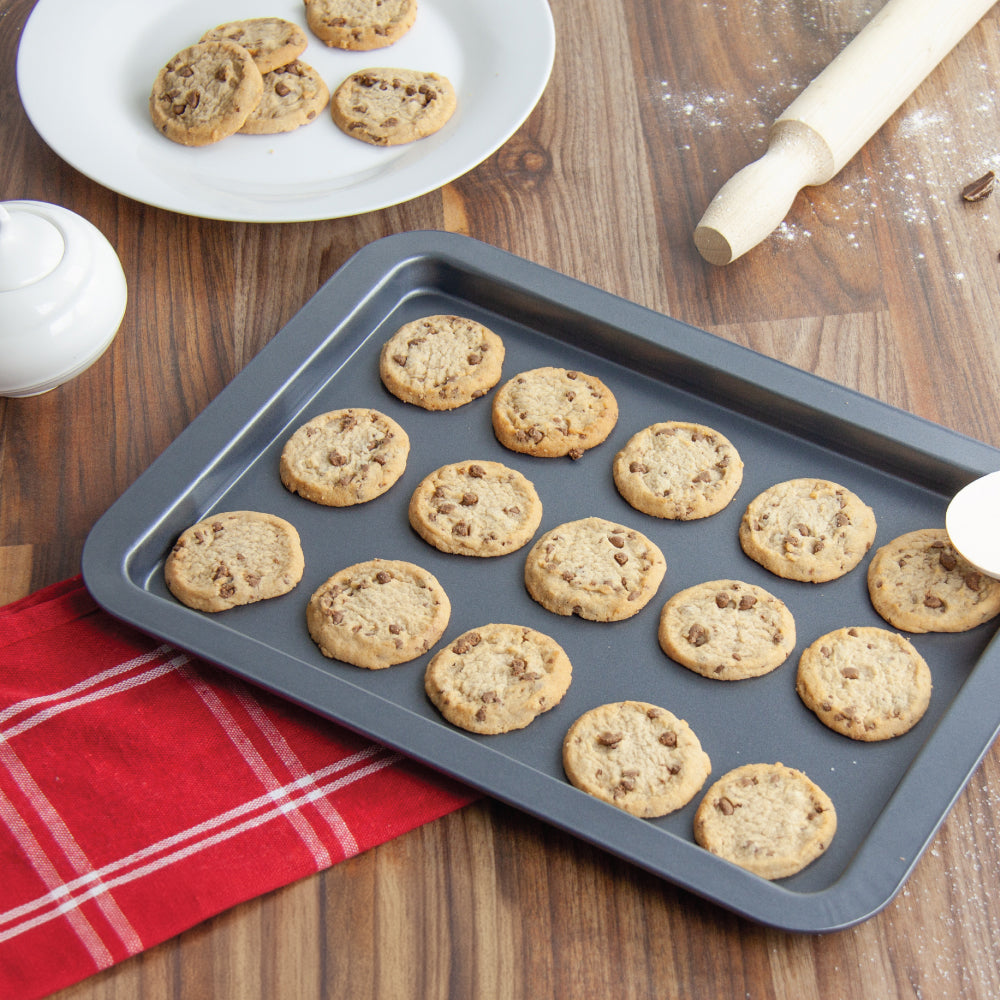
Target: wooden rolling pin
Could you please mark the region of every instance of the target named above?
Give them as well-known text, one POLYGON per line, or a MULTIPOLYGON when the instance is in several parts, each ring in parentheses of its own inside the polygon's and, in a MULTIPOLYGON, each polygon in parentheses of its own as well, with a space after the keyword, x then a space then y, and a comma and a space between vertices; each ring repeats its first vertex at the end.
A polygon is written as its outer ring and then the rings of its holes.
POLYGON ((890 0, 772 124, 766 154, 731 177, 712 201, 694 232, 695 245, 706 260, 720 266, 731 262, 765 239, 783 221, 800 189, 829 181, 854 155, 997 0, 890 0))

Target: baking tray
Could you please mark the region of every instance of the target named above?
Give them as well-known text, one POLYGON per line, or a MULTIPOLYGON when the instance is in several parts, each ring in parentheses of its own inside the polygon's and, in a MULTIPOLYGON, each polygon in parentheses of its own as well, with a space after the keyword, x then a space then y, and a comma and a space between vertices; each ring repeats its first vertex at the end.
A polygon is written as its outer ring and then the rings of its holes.
POLYGON ((774 482, 805 475, 832 479, 852 489, 874 508, 879 523, 875 546, 916 527, 943 526, 947 501, 966 482, 1000 467, 998 450, 469 238, 440 232, 412 232, 375 241, 352 257, 107 512, 91 532, 83 554, 83 576, 96 601, 117 617, 550 823, 718 904, 766 925, 807 933, 836 930, 870 918, 896 894, 1000 729, 997 678, 1000 656, 989 624, 963 634, 910 637, 932 668, 934 687, 930 709, 911 733, 883 743, 854 742, 827 729, 803 706, 793 688, 800 650, 826 631, 847 625, 886 625, 869 606, 865 578, 868 559, 842 579, 818 585, 777 579, 741 553, 736 528, 747 501, 774 482), (696 802, 660 820, 638 819, 573 788, 561 772, 562 735, 576 716, 597 704, 629 698, 660 704, 690 722, 713 762, 710 782, 738 764, 779 761, 803 770, 832 796, 840 824, 831 846, 821 858, 794 877, 769 883, 698 848, 691 835, 696 802), (446 724, 423 694, 423 672, 430 655, 383 671, 366 671, 322 657, 307 633, 304 608, 313 590, 341 567, 374 557, 407 559, 430 569, 448 592, 454 609, 442 642, 489 621, 521 622, 555 637, 573 661, 573 682, 562 703, 517 733, 479 737, 446 724), (519 469, 535 484, 545 507, 539 534, 567 520, 595 514, 638 528, 662 547, 669 568, 657 596, 641 613, 622 623, 597 623, 550 614, 529 598, 523 584, 524 549, 492 560, 443 554, 423 542, 407 524, 407 500, 419 480, 445 462, 493 458, 519 469), (504 338, 504 381, 519 371, 547 364, 584 370, 604 379, 619 401, 620 417, 611 438, 576 461, 516 455, 496 442, 489 419, 492 394, 450 412, 432 413, 396 400, 380 385, 379 347, 402 323, 433 313, 460 313, 484 323, 504 338), (180 531, 211 512, 234 509, 270 510, 297 525, 307 565, 299 587, 284 597, 214 615, 195 612, 174 601, 162 581, 163 561, 180 531), (659 610, 668 595, 692 584, 725 576, 760 584, 787 602, 797 621, 798 646, 783 666, 765 677, 736 682, 706 680, 667 659, 656 642, 659 610), (731 438, 746 463, 742 488, 727 510, 705 520, 674 523, 643 515, 629 507, 613 487, 611 458, 635 430, 667 418, 707 423, 731 438), (279 450, 294 428, 318 413, 347 406, 375 406, 402 424, 412 440, 407 471, 389 492, 364 506, 322 508, 284 490, 277 474, 279 450))

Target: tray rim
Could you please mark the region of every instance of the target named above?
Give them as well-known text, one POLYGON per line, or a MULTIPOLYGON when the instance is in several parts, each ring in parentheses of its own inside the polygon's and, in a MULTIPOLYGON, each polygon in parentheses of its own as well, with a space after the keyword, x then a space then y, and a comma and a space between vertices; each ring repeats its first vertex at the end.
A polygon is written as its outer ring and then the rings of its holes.
MULTIPOLYGON (((938 733, 929 736, 841 877, 820 892, 797 892, 721 861, 693 844, 521 765, 513 776, 489 766, 500 754, 486 743, 470 756, 468 735, 417 726, 401 741, 382 723, 363 727, 349 721, 357 704, 370 707, 379 696, 334 678, 347 710, 333 714, 315 706, 314 686, 331 684, 330 675, 317 669, 299 675, 294 691, 268 677, 253 661, 262 644, 231 630, 226 663, 213 651, 222 621, 190 618, 181 608, 156 607, 177 623, 183 642, 150 628, 144 612, 151 595, 133 582, 128 566, 142 543, 169 512, 168 506, 151 523, 149 503, 138 503, 152 470, 203 468, 191 455, 224 456, 239 444, 212 415, 239 394, 241 412, 251 420, 279 402, 284 389, 307 362, 290 347, 309 335, 314 311, 335 291, 343 302, 339 326, 365 308, 384 288, 414 267, 446 268, 472 279, 515 286, 536 308, 560 308, 629 333, 638 345, 683 339, 683 354, 749 385, 780 375, 790 407, 815 408, 817 397, 840 406, 844 427, 873 428, 891 447, 926 456, 929 467, 950 475, 953 488, 1000 466, 1000 451, 970 437, 484 243, 462 235, 429 230, 386 236, 356 252, 111 506, 88 535, 82 558, 83 579, 93 597, 106 611, 144 631, 151 631, 200 657, 616 855, 684 889, 757 922, 783 930, 819 933, 842 929, 864 921, 886 906, 900 889, 1000 731, 1000 719, 988 713, 991 678, 1000 664, 1000 648, 995 636, 938 724, 960 746, 961 772, 933 752, 938 733), (923 800, 932 800, 929 818, 907 840, 908 849, 891 862, 863 872, 865 855, 887 842, 895 845, 898 818, 919 770, 923 800), (647 859, 662 853, 665 836, 683 862, 682 870, 665 870, 647 859), (459 768, 440 761, 441 739, 463 751, 459 768), (600 835, 579 832, 579 814, 595 821, 600 835), (118 544, 123 535, 133 541, 125 550, 118 544)), ((393 722, 410 715, 403 706, 391 705, 393 722)))

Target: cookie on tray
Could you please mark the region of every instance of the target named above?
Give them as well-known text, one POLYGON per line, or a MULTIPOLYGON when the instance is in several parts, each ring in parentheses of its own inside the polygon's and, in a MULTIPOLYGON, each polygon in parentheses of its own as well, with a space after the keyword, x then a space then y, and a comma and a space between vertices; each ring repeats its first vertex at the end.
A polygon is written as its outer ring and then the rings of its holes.
POLYGON ((698 806, 694 821, 694 836, 697 843, 714 854, 769 880, 785 878, 797 873, 821 856, 829 847, 837 828, 836 810, 828 795, 801 771, 781 764, 751 763, 731 770, 713 783, 698 806))
POLYGON ((409 523, 426 542, 443 552, 480 557, 499 556, 523 547, 531 539, 538 527, 542 516, 542 503, 532 483, 518 471, 496 462, 482 460, 447 464, 424 478, 413 492, 408 509, 409 523))
POLYGON ((870 549, 876 533, 876 520, 872 509, 850 490, 829 480, 802 478, 776 484, 760 494, 750 502, 743 516, 739 530, 740 543, 746 555, 779 577, 799 581, 820 583, 841 577, 855 567, 870 549))
POLYGON ((701 424, 678 421, 654 423, 636 433, 617 454, 613 463, 613 476, 618 491, 631 506, 644 513, 666 519, 693 520, 710 516, 724 509, 734 497, 742 482, 743 462, 735 446, 722 433, 701 424))
POLYGON ((417 0, 305 0, 307 25, 316 36, 328 46, 348 50, 363 51, 381 48, 391 45, 408 32, 416 20, 417 0))
POLYGON ((307 36, 299 25, 279 17, 258 17, 226 22, 206 31, 199 41, 204 42, 225 40, 233 42, 247 49, 261 73, 265 74, 293 62, 304 52, 308 44, 307 36))
POLYGON ((1000 615, 1000 581, 985 575, 976 569, 953 547, 945 528, 927 528, 905 533, 879 548, 874 555, 868 569, 868 589, 873 606, 880 616, 896 628, 913 633, 966 631, 1000 615))
POLYGON ((243 134, 279 134, 293 131, 301 126, 315 121, 329 103, 329 90, 315 69, 300 60, 293 61, 264 74, 262 98, 239 131, 243 134))
POLYGON ((681 591, 671 597, 662 608, 658 632, 659 643, 664 652, 678 663, 703 676, 719 680, 739 680, 768 674, 782 664, 796 646, 795 619, 785 603, 761 587, 740 581, 724 579, 699 584, 681 591))
POLYGON ((380 354, 379 371, 382 382, 393 395, 406 402, 434 411, 454 409, 486 394, 500 379, 505 350, 501 338, 486 326, 465 317, 450 315, 431 315, 404 324, 385 343, 380 354))
POLYGON ((843 627, 821 636, 802 652, 798 667, 796 689, 803 702, 829 728, 852 739, 869 742, 885 740, 908 732, 923 716, 929 706, 932 688, 931 672, 925 660, 908 640, 894 632, 876 627, 843 627))
POLYGON ((641 532, 599 517, 589 517, 560 525, 541 536, 527 555, 524 574, 526 587, 531 597, 548 610, 561 615, 576 615, 585 619, 604 622, 619 621, 637 614, 654 596, 666 572, 666 561, 660 549, 641 532))
POLYGON ((381 669, 414 659, 430 650, 443 634, 449 621, 451 609, 449 598, 440 583, 429 571, 409 562, 377 558, 350 566, 333 575, 313 593, 307 605, 306 620, 310 635, 324 655, 366 669, 381 669))
POLYGON ((633 815, 646 818, 663 816, 685 806, 703 786, 711 771, 711 762, 691 727, 664 708, 641 701, 624 701, 602 705, 586 712, 571 725, 563 741, 562 756, 564 770, 570 782, 579 789, 633 815))
POLYGON ((492 623, 466 632, 433 656, 425 671, 425 690, 430 700, 449 722, 470 732, 489 735, 525 728, 539 715, 550 710, 560 702, 570 686, 572 675, 571 662, 562 647, 551 637, 524 626, 492 623))
POLYGON ((298 532, 289 522, 272 514, 252 511, 235 511, 215 514, 187 528, 179 537, 166 560, 164 570, 165 581, 172 594, 185 605, 200 611, 217 612, 286 594, 298 584, 304 571, 304 559, 298 532))
POLYGON ((260 101, 263 91, 263 78, 249 51, 232 41, 211 41, 198 43, 182 50, 172 57, 158 73, 150 94, 149 111, 154 125, 169 139, 183 145, 197 147, 212 144, 237 132, 260 101))
POLYGON ((493 428, 500 443, 515 452, 542 457, 568 456, 577 460, 585 451, 602 443, 614 428, 618 418, 618 405, 614 394, 599 378, 582 372, 555 367, 543 367, 520 373, 503 385, 494 396, 492 411, 493 428))
POLYGON ((388 491, 404 473, 409 452, 409 438, 401 426, 388 416, 374 409, 358 407, 330 411, 310 419, 290 436, 281 453, 279 465, 280 478, 287 489, 311 501, 328 506, 344 507, 370 501, 388 491))
POLYGON ((447 124, 457 108, 457 94, 448 78, 438 73, 411 69, 374 67, 355 72, 342 81, 334 91, 330 104, 333 121, 345 134, 372 145, 381 146, 395 146, 419 140, 437 132, 447 124))

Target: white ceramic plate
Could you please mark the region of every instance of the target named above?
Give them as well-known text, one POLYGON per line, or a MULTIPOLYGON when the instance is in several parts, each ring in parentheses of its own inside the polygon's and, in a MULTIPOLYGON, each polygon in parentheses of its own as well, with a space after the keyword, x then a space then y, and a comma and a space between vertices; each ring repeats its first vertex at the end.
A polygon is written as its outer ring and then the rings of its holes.
POLYGON ((231 221, 294 222, 350 216, 391 206, 430 192, 467 172, 498 149, 527 118, 546 86, 554 58, 554 25, 546 0, 420 0, 415 26, 393 46, 364 53, 329 49, 313 36, 301 59, 318 69, 332 90, 349 74, 364 67, 387 66, 441 72, 451 80, 459 97, 458 109, 442 131, 412 144, 388 148, 374 147, 341 134, 328 114, 292 133, 272 136, 233 136, 209 147, 185 148, 160 135, 149 120, 148 98, 156 74, 174 53, 198 40, 205 30, 225 21, 267 15, 280 16, 306 27, 302 0, 162 0, 149 4, 120 0, 85 3, 80 0, 39 0, 23 31, 17 62, 18 88, 28 117, 46 143, 64 160, 100 184, 138 201, 184 214, 231 221))

